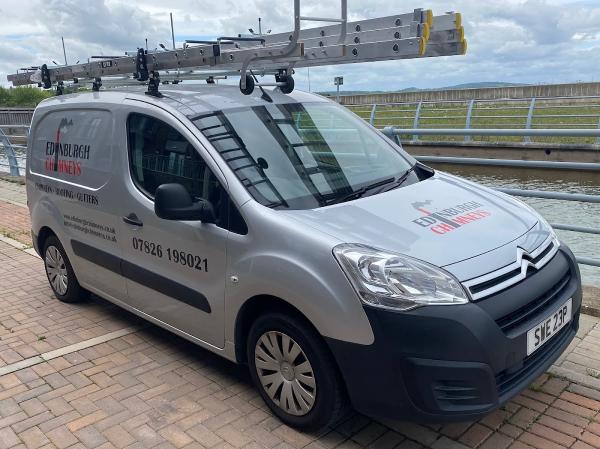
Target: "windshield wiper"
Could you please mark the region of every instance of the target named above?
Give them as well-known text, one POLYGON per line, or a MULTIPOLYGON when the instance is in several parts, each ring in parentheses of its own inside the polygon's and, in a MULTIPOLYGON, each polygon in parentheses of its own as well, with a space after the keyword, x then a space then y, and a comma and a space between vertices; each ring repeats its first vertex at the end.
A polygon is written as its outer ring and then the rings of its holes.
POLYGON ((339 203, 348 201, 359 198, 365 195, 369 191, 386 185, 395 181, 396 178, 392 177, 388 178, 364 186, 343 197, 335 199, 329 204, 339 203))
POLYGON ((410 168, 409 168, 405 173, 396 179, 394 181, 392 185, 381 191, 383 192, 391 190, 397 188, 401 186, 406 182, 410 175, 414 170, 414 166, 410 168))

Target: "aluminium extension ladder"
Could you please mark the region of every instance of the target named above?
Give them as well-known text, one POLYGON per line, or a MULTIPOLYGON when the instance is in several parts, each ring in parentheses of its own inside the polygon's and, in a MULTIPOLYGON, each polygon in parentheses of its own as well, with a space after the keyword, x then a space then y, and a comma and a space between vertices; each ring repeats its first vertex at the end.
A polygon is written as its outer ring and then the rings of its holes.
POLYGON ((56 86, 57 94, 62 94, 65 83, 77 83, 91 82, 93 90, 99 90, 102 85, 148 84, 148 95, 161 95, 158 89, 161 81, 177 83, 183 80, 204 79, 212 83, 217 76, 240 75, 240 90, 247 95, 251 94, 256 86, 277 86, 286 94, 294 89, 293 70, 297 68, 390 60, 459 55, 465 54, 467 47, 460 13, 448 13, 435 17, 431 10, 417 9, 413 12, 353 22, 347 21, 347 0, 341 0, 341 18, 306 17, 300 15, 300 0, 294 0, 294 29, 288 33, 254 36, 220 37, 213 41, 186 41, 181 49, 150 52, 140 47, 136 53, 123 56, 93 57, 87 63, 50 67, 46 64, 21 70, 7 78, 15 86, 36 84, 47 89, 56 86), (301 29, 301 21, 326 22, 334 24, 316 28, 301 29), (275 75, 275 83, 259 83, 254 73, 275 75))

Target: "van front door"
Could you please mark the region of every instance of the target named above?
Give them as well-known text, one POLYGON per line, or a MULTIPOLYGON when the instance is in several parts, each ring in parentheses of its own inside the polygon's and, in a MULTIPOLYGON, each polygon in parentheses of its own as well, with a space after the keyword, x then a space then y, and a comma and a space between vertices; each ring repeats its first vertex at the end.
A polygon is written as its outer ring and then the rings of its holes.
POLYGON ((154 319, 162 322, 176 332, 185 334, 217 348, 224 348, 224 305, 227 241, 229 232, 221 225, 223 207, 227 199, 225 190, 192 143, 195 137, 175 119, 164 121, 144 112, 128 114, 127 122, 129 173, 125 181, 127 194, 120 199, 123 231, 122 248, 123 253, 122 272, 127 280, 128 304, 154 319), (178 183, 183 185, 193 197, 209 200, 213 204, 217 217, 216 224, 165 220, 157 217, 154 211, 154 194, 158 186, 167 183, 178 183))

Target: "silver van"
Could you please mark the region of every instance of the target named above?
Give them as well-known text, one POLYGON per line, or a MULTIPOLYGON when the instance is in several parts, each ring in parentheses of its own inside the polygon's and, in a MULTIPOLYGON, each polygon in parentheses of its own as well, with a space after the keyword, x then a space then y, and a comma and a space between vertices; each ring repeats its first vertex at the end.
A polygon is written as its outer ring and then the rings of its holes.
POLYGON ((28 147, 27 190, 35 247, 43 259, 51 287, 59 301, 76 302, 91 292, 230 360, 248 365, 253 380, 270 409, 285 423, 303 429, 318 429, 337 420, 350 406, 369 416, 437 422, 477 419, 499 407, 529 385, 557 359, 577 332, 582 295, 580 276, 575 259, 544 219, 523 203, 504 194, 423 165, 348 110, 320 96, 300 92, 242 95, 236 86, 208 85, 162 86, 162 98, 146 95, 143 87, 59 96, 42 102, 35 111, 28 147))

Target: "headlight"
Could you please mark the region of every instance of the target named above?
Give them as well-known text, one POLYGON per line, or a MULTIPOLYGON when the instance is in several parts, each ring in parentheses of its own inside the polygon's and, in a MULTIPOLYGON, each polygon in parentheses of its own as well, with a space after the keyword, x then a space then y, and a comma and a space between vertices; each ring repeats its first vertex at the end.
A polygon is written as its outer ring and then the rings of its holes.
POLYGON ((363 302, 369 305, 384 308, 405 311, 424 305, 439 305, 464 304, 469 301, 467 295, 459 282, 453 276, 441 269, 422 261, 406 256, 378 250, 364 245, 354 244, 343 244, 334 248, 333 253, 351 282, 354 288, 363 302))

